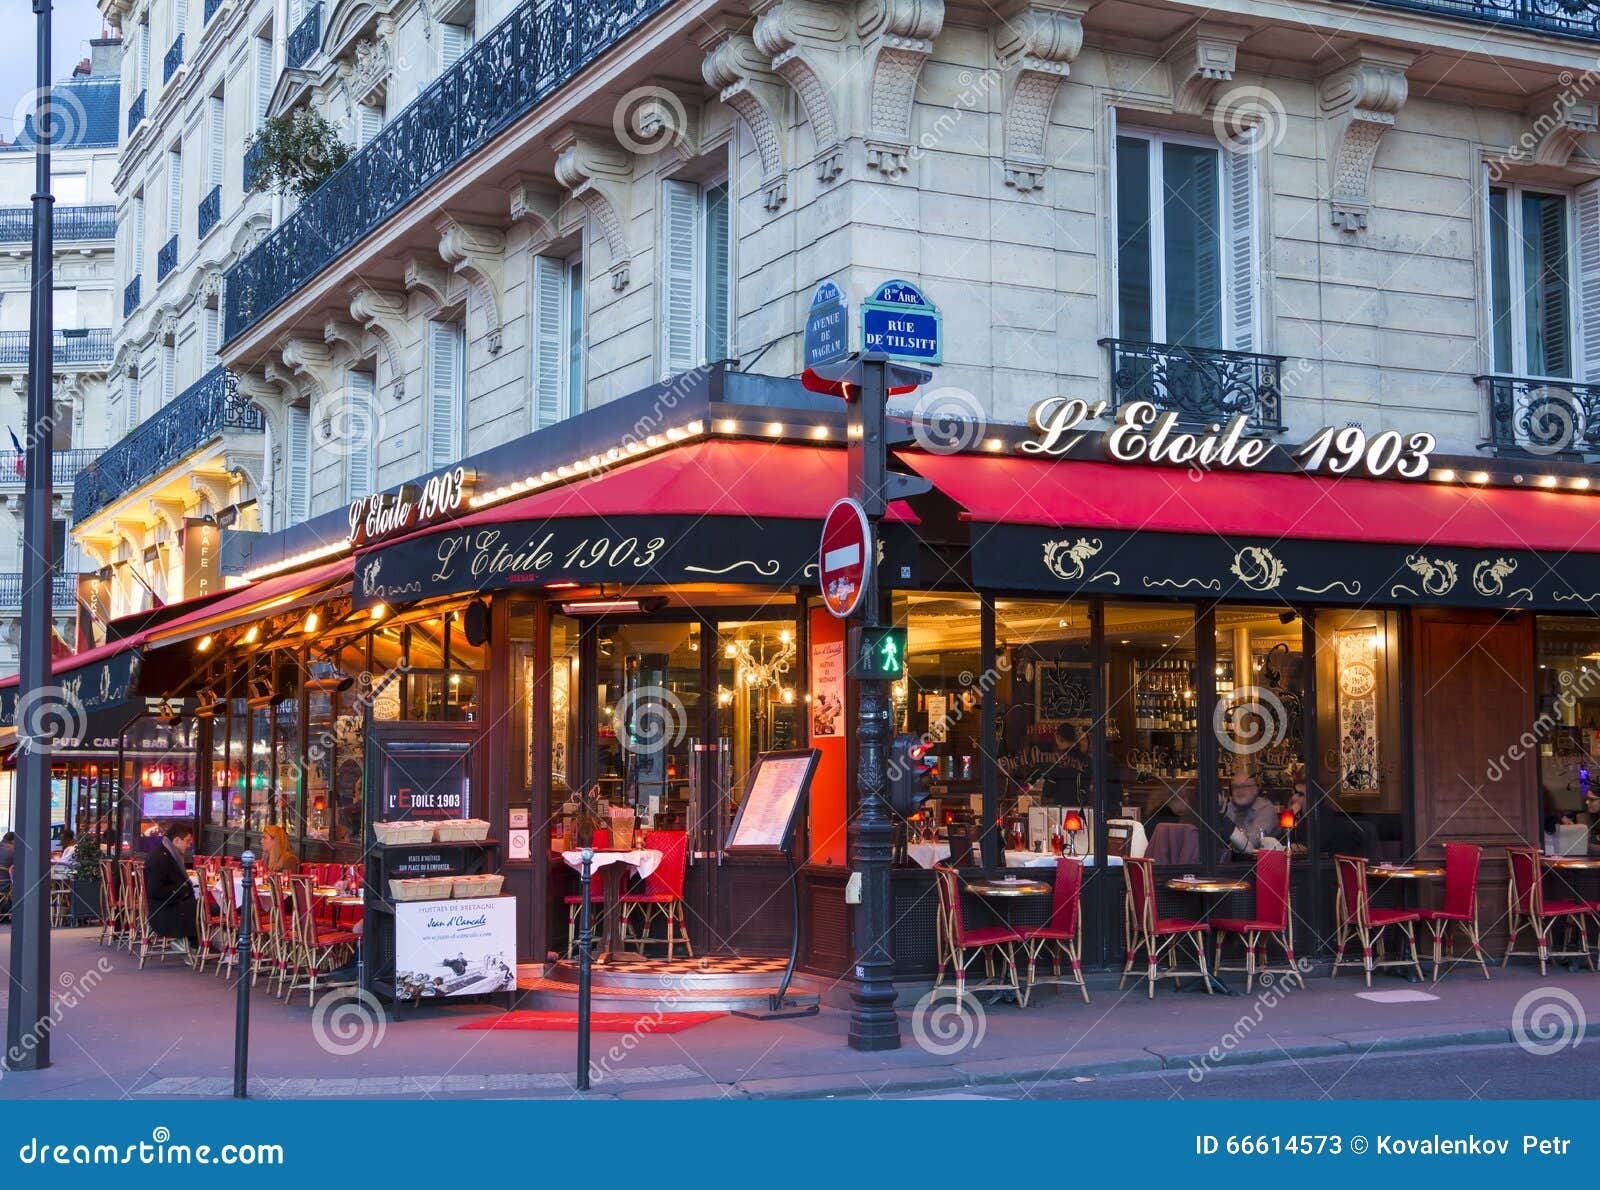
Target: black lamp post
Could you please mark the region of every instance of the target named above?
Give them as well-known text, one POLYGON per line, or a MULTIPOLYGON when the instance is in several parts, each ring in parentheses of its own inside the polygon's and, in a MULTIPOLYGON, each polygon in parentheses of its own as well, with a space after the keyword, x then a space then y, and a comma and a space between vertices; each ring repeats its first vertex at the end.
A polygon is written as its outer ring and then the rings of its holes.
POLYGON ((31 300, 22 543, 21 658, 16 721, 19 749, 16 777, 16 848, 6 1066, 13 1070, 42 1069, 50 1065, 50 954, 49 915, 50 743, 44 729, 61 709, 59 696, 51 696, 51 505, 52 501, 51 444, 53 353, 53 238, 50 151, 53 116, 51 109, 51 0, 32 0, 37 25, 35 126, 36 180, 32 203, 31 300))

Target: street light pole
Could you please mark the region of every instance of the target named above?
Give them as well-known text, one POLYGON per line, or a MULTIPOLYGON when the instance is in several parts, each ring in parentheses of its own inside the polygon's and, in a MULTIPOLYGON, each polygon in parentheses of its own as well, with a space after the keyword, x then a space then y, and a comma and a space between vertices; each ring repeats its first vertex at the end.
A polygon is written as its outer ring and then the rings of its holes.
POLYGON ((53 315, 53 197, 51 193, 51 0, 33 0, 37 31, 34 130, 37 177, 32 202, 31 299, 22 542, 21 656, 16 725, 20 745, 16 775, 16 848, 5 1066, 12 1070, 44 1069, 50 1065, 50 978, 49 889, 50 841, 49 738, 42 738, 44 692, 51 682, 51 575, 53 315))

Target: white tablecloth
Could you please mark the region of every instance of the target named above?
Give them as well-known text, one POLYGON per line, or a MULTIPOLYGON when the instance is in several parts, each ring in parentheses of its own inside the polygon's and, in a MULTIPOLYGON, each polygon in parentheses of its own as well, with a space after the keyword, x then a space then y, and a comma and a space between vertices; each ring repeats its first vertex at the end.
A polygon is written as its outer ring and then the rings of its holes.
MULTIPOLYGON (((663 856, 662 851, 649 849, 637 849, 629 851, 594 851, 591 863, 591 873, 598 873, 601 868, 613 863, 624 863, 635 869, 640 877, 647 877, 659 867, 663 856)), ((569 850, 562 852, 563 861, 581 874, 582 864, 582 850, 569 850)))
MULTIPOLYGON (((950 858, 950 848, 948 842, 914 843, 907 845, 907 856, 920 867, 927 869, 950 858)), ((1054 867, 1058 857, 1052 852, 1042 853, 1022 850, 1006 849, 1005 854, 1005 867, 1054 867)), ((1130 851, 1134 858, 1143 857, 1147 844, 1141 824, 1132 823, 1133 832, 1130 838, 1130 851)), ((1097 863, 1094 856, 1079 855, 1085 866, 1092 867, 1097 863)), ((1121 866, 1121 857, 1112 855, 1108 862, 1111 867, 1121 866)))
MULTIPOLYGON (((234 898, 236 907, 242 907, 243 901, 243 878, 241 873, 233 873, 234 898)), ((197 875, 190 874, 189 880, 198 895, 200 891, 200 883, 197 875)))

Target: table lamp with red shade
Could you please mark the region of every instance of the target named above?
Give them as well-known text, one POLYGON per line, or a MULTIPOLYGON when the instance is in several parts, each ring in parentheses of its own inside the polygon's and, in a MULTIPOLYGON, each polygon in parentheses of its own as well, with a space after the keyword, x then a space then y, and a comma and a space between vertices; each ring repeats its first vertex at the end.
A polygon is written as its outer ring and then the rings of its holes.
POLYGON ((1279 821, 1280 828, 1284 831, 1286 836, 1296 827, 1296 816, 1293 809, 1286 807, 1280 812, 1279 821))
POLYGON ((1064 815, 1062 825, 1068 836, 1068 852, 1076 855, 1076 835, 1084 829, 1084 823, 1079 813, 1075 811, 1069 811, 1064 815))

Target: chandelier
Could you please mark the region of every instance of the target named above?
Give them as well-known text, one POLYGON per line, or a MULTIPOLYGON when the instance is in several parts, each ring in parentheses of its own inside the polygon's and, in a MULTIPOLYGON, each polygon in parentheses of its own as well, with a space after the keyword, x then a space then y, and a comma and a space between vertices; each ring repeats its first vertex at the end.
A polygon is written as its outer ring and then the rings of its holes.
MULTIPOLYGON (((783 702, 793 702, 794 690, 782 686, 784 676, 790 672, 796 656, 796 645, 791 630, 785 629, 779 633, 777 646, 769 654, 767 637, 753 643, 744 639, 730 641, 725 647, 723 656, 735 664, 735 688, 744 687, 754 695, 778 686, 783 702)), ((719 704, 726 705, 732 701, 733 690, 719 686, 719 704)))

